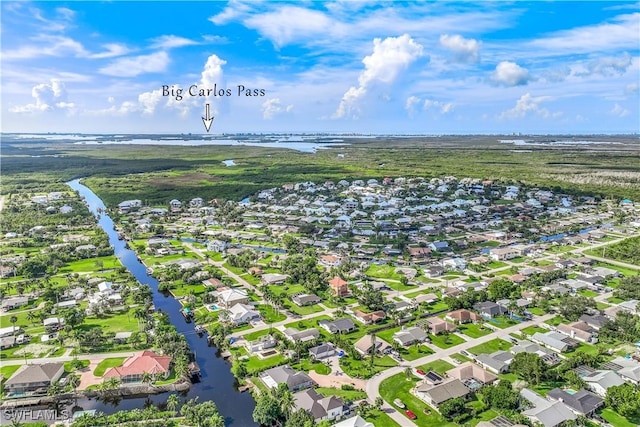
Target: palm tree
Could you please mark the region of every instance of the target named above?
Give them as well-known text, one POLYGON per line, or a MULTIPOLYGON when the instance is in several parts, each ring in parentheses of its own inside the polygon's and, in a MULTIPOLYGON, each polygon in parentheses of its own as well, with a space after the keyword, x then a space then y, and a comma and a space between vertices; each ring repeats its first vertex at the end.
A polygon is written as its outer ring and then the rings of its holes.
POLYGON ((134 310, 133 314, 134 318, 138 321, 138 325, 144 324, 143 321, 147 319, 147 314, 144 310, 144 309, 139 307, 134 310))
POLYGON ((294 408, 295 400, 292 393, 288 390, 285 390, 280 397, 280 407, 282 411, 285 415, 285 418, 288 418, 293 408, 294 408))
POLYGON ((77 406, 77 396, 76 394, 77 388, 80 384, 80 378, 77 374, 73 373, 70 373, 67 377, 67 382, 68 386, 72 389, 74 393, 74 397, 76 406, 77 406))
POLYGON ((35 315, 33 311, 29 311, 28 313, 27 311, 26 317, 27 321, 28 321, 33 324, 35 324, 35 320, 37 319, 36 313, 35 315))
POLYGON ((412 377, 413 373, 411 368, 410 367, 406 367, 408 368, 405 368, 404 372, 407 378, 407 380, 410 380, 412 377))
POLYGON ((375 362, 376 350, 376 338, 377 338, 375 333, 370 333, 371 339, 371 344, 370 365, 370 370, 373 371, 375 362))
POLYGON ((13 315, 10 318, 10 323, 12 324, 13 328, 13 334, 15 334, 15 323, 16 323, 18 319, 17 316, 13 315))
POLYGON ((150 373, 145 371, 142 375, 141 377, 141 381, 144 383, 151 385, 151 384, 153 381, 153 377, 150 373))
POLYGON ((177 357, 174 362, 174 370, 176 377, 181 378, 183 378, 187 376, 189 371, 188 369, 188 365, 186 359, 186 357, 177 357))
POLYGON ((168 398, 166 404, 167 409, 175 414, 176 414, 179 403, 179 399, 177 394, 171 394, 168 398))

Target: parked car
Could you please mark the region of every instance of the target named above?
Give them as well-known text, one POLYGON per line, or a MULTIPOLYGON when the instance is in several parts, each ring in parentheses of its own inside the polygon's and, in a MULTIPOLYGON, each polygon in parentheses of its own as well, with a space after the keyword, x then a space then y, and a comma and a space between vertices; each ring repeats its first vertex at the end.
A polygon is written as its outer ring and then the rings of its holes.
POLYGON ((425 376, 426 374, 423 370, 419 369, 417 369, 416 372, 420 375, 425 376))
POLYGON ((409 419, 413 420, 417 419, 416 413, 415 415, 411 410, 406 410, 405 413, 409 419))
POLYGON ((393 401, 393 404, 402 409, 406 408, 405 407, 404 403, 399 399, 398 398, 393 401))

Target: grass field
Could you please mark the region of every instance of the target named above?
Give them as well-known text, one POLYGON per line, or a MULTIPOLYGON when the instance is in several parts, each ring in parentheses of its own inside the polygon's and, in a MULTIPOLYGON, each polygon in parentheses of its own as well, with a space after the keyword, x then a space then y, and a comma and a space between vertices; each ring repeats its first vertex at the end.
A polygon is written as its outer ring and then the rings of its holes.
POLYGON ((349 357, 344 357, 340 358, 340 366, 347 375, 357 378, 369 378, 375 374, 391 367, 397 366, 398 364, 395 360, 388 356, 376 357, 374 363, 373 369, 370 368, 370 359, 356 360, 352 359, 349 357))
POLYGON ((459 325, 459 331, 468 336, 472 338, 477 338, 488 335, 493 331, 487 327, 482 328, 480 325, 471 323, 473 324, 465 324, 459 325))
MULTIPOLYGON (((430 427, 445 427, 454 426, 457 424, 446 421, 439 413, 412 394, 410 390, 416 385, 417 379, 413 377, 408 379, 404 372, 393 376, 383 381, 380 386, 380 393, 384 400, 395 408, 398 408, 392 403, 396 399, 400 399, 408 409, 418 416, 413 422, 419 426, 430 427), (425 415, 425 410, 430 411, 429 415, 425 415)), ((405 410, 400 410, 402 414, 405 410)))
POLYGON ((616 413, 611 409, 607 409, 602 410, 600 414, 605 420, 615 427, 637 427, 640 423, 640 418, 632 420, 630 420, 616 413))
POLYGON ((367 393, 363 391, 359 390, 344 390, 335 388, 321 387, 317 387, 315 390, 324 396, 335 396, 340 398, 344 401, 355 401, 365 399, 367 398, 367 393))
POLYGON ((126 358, 124 357, 117 357, 115 358, 107 358, 101 361, 96 367, 93 373, 96 376, 103 376, 108 369, 114 367, 118 367, 122 365, 126 358))
POLYGON ((432 343, 438 347, 445 349, 458 345, 466 341, 464 339, 454 334, 445 335, 441 334, 439 335, 435 335, 429 334, 428 336, 432 343))
POLYGON ((419 369, 423 370, 425 373, 431 370, 443 375, 447 371, 454 368, 452 364, 443 360, 437 360, 426 364, 419 367, 419 369))
POLYGON ((499 339, 495 339, 474 347, 469 348, 468 352, 476 355, 484 353, 488 353, 489 354, 499 350, 505 351, 511 348, 513 346, 509 342, 499 339))

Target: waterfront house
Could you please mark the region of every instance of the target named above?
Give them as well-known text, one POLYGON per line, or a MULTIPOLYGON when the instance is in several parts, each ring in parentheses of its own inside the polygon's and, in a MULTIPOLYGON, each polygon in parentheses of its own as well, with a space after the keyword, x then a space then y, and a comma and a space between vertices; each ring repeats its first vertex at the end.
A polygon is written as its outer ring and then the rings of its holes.
POLYGON ((249 298, 247 292, 243 289, 235 288, 231 288, 219 292, 218 297, 218 303, 221 307, 229 309, 230 308, 237 304, 248 304, 249 298))
POLYGON ((308 388, 316 385, 315 381, 308 376, 305 372, 296 371, 286 365, 282 365, 266 370, 260 374, 260 378, 266 386, 272 389, 277 388, 278 384, 285 383, 290 391, 296 391, 308 388))
POLYGON ((277 344, 277 340, 271 335, 265 335, 252 341, 245 341, 245 346, 248 352, 252 354, 261 352, 268 349, 275 347, 277 344))
POLYGON ((258 311, 254 310, 253 306, 241 303, 237 303, 230 308, 226 312, 228 320, 232 323, 237 326, 238 325, 250 323, 252 321, 260 319, 262 317, 258 311))
POLYGON ((23 365, 5 382, 4 387, 5 396, 8 397, 14 395, 46 395, 50 385, 58 381, 64 373, 64 367, 63 363, 48 363, 44 364, 39 364, 23 365))
POLYGON ((316 423, 326 420, 333 420, 342 416, 344 412, 344 402, 340 399, 334 396, 329 396, 325 397, 321 395, 313 389, 309 389, 297 392, 293 395, 295 408, 304 410, 311 414, 316 423))
POLYGON ((147 350, 138 355, 127 358, 120 367, 113 367, 108 369, 103 376, 105 379, 114 377, 119 378, 122 383, 140 382, 145 373, 150 374, 155 380, 168 378, 170 372, 171 356, 160 355, 152 351, 147 350))

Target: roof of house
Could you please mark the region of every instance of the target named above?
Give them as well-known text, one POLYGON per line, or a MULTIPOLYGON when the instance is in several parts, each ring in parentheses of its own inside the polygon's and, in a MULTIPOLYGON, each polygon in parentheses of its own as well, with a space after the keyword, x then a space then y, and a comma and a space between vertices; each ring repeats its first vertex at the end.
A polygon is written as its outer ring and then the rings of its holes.
POLYGON ((447 375, 452 378, 457 378, 463 380, 473 378, 485 384, 491 383, 497 380, 497 376, 491 373, 486 371, 481 367, 471 362, 466 362, 462 364, 448 371, 447 370, 447 375))
POLYGON ((428 394, 434 404, 438 405, 448 400, 468 395, 471 391, 458 379, 452 379, 452 380, 436 385, 428 384, 426 383, 416 388, 416 391, 428 394))
POLYGON ((463 322, 463 321, 474 320, 480 320, 481 317, 476 313, 474 313, 466 309, 460 309, 447 313, 447 317, 463 322))
MULTIPOLYGON (((358 340, 354 343, 354 347, 362 353, 366 354, 370 352, 372 341, 372 336, 369 334, 364 336, 358 340)), ((379 337, 376 337, 376 343, 375 343, 377 351, 380 352, 391 346, 385 341, 379 337)))
POLYGON ((427 335, 423 329, 419 327, 412 327, 403 329, 393 334, 393 339, 399 341, 403 345, 417 341, 421 342, 427 340, 427 335))
POLYGON ((604 404, 604 399, 591 392, 582 389, 574 394, 570 394, 563 390, 558 388, 550 390, 547 394, 547 397, 560 401, 576 412, 583 414, 589 414, 604 404))
POLYGON ((375 426, 358 415, 355 416, 344 420, 338 423, 333 425, 333 427, 373 427, 375 426))
POLYGON ((171 361, 171 357, 169 356, 159 355, 152 351, 143 351, 140 355, 130 357, 126 359, 121 367, 114 367, 107 370, 104 375, 104 378, 129 376, 136 375, 141 375, 145 372, 151 374, 164 374, 168 372, 171 361))
POLYGON ((484 353, 480 354, 476 357, 477 361, 498 371, 500 371, 504 368, 509 365, 509 362, 513 359, 513 355, 508 352, 499 350, 491 354, 484 353))
POLYGON ((554 427, 568 420, 574 420, 578 417, 565 405, 560 401, 552 402, 545 399, 541 396, 531 390, 525 388, 520 391, 522 397, 530 402, 533 406, 533 408, 523 411, 522 414, 528 417, 536 420, 546 427, 554 427))
POLYGON ((308 389, 303 391, 298 392, 293 395, 296 407, 308 411, 316 419, 320 419, 326 417, 331 410, 344 406, 344 402, 340 399, 334 396, 323 397, 313 389, 308 389))
POLYGON ((309 353, 313 355, 316 355, 332 351, 335 351, 335 346, 331 343, 323 343, 317 346, 316 346, 309 349, 309 353))
POLYGON ((317 338, 320 336, 319 331, 315 328, 311 328, 300 331, 294 328, 286 328, 283 332, 284 335, 295 341, 300 341, 304 342, 312 340, 317 338))
POLYGON ((282 366, 278 366, 267 370, 263 372, 262 376, 269 377, 277 384, 283 383, 287 384, 290 389, 292 389, 306 383, 314 383, 314 381, 304 372, 294 370, 288 366, 284 365, 282 366))
POLYGON ((503 314, 507 311, 504 307, 494 302, 488 301, 484 301, 486 302, 481 302, 474 304, 473 309, 477 311, 487 313, 493 316, 503 314))
POLYGON ((5 382, 5 387, 17 384, 26 384, 48 382, 55 380, 57 375, 63 367, 63 363, 47 363, 45 364, 37 364, 24 366, 19 370, 14 373, 14 375, 5 382))
POLYGON ((351 319, 347 318, 340 319, 336 319, 331 321, 327 320, 322 320, 318 322, 319 325, 325 327, 334 332, 348 331, 355 328, 355 324, 351 319))
POLYGON ((344 286, 348 285, 346 284, 348 283, 339 277, 337 276, 335 277, 329 281, 329 285, 335 287, 344 286))
POLYGON ((588 383, 595 383, 599 384, 602 388, 607 389, 610 387, 622 385, 624 381, 618 374, 612 371, 604 370, 598 370, 582 378, 588 383))

